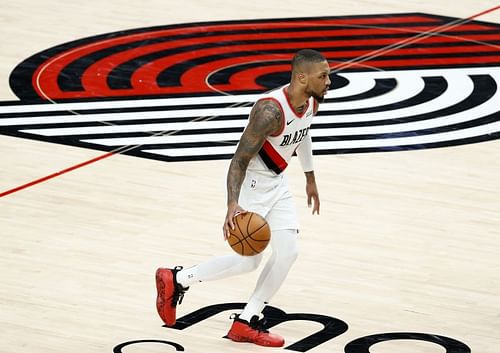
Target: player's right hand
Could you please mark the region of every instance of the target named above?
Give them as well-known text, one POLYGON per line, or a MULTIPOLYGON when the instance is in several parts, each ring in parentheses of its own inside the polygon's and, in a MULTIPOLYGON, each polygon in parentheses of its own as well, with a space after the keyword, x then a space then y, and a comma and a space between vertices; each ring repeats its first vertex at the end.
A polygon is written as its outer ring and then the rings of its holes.
POLYGON ((223 226, 223 230, 224 240, 227 240, 230 236, 230 230, 234 230, 235 228, 234 221, 234 217, 239 214, 248 212, 242 208, 239 204, 235 203, 228 205, 225 221, 223 226))

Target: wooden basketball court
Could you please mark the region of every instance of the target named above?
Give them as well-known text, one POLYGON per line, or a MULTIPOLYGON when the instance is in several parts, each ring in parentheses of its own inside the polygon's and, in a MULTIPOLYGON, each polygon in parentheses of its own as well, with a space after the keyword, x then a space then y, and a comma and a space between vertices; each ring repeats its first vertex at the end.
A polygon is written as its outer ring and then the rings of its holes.
MULTIPOLYGON (((494 139, 485 142, 410 151, 316 155, 315 169, 321 200, 321 214, 312 216, 306 204, 303 174, 296 160, 287 172, 300 216, 300 255, 286 281, 270 305, 289 313, 317 314, 339 319, 348 324, 348 331, 313 348, 309 352, 344 352, 345 345, 364 336, 391 334, 388 340, 371 345, 370 353, 445 353, 445 348, 439 344, 395 334, 404 332, 442 336, 462 342, 475 353, 496 353, 500 344, 500 142, 494 139)), ((167 352, 177 349, 164 341, 179 344, 186 352, 263 352, 271 349, 222 339, 230 325, 230 309, 182 330, 164 328, 156 312, 154 273, 158 266, 193 265, 210 257, 231 251, 222 238, 221 226, 225 215, 225 177, 229 160, 170 162, 117 154, 4 196, 0 200, 0 353, 79 352, 167 352)), ((73 2, 23 0, 3 3, 1 12, 0 101, 18 101, 9 88, 9 75, 18 63, 38 52, 69 41, 127 29, 206 21, 423 12, 463 19, 499 5, 497 1, 370 1, 268 2, 194 1, 180 2, 151 0, 146 2, 100 1, 73 2)), ((102 151, 0 135, 0 193, 103 155, 102 151)), ((246 302, 260 271, 244 276, 199 284, 191 288, 178 309, 178 318, 210 305, 246 302)), ((286 347, 324 328, 318 323, 305 321, 287 321, 272 329, 286 338, 286 347)), ((479 21, 500 24, 500 9, 475 18, 479 21)), ((349 353, 367 353, 361 346, 351 346, 349 353)), ((461 346, 453 346, 448 353, 465 353, 461 346)))

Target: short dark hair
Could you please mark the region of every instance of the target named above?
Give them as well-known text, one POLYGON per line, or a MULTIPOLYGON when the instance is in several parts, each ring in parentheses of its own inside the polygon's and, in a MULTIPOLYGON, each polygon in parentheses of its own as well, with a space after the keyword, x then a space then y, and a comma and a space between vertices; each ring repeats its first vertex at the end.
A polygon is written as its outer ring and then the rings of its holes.
POLYGON ((302 49, 296 53, 292 60, 292 69, 296 68, 302 64, 305 63, 316 63, 325 61, 326 59, 321 53, 315 50, 311 49, 302 49))

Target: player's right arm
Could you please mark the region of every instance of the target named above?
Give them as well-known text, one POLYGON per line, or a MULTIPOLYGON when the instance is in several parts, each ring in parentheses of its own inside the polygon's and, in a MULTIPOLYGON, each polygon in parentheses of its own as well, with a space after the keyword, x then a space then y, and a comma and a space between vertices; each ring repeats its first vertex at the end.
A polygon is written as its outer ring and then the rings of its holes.
POLYGON ((245 211, 239 206, 238 201, 241 188, 249 162, 259 151, 262 147, 265 141, 266 137, 280 131, 283 117, 282 112, 279 106, 274 100, 266 99, 257 102, 251 111, 248 124, 243 133, 229 167, 227 178, 227 211, 223 229, 225 240, 230 236, 229 230, 234 228, 233 218, 237 214, 245 211))

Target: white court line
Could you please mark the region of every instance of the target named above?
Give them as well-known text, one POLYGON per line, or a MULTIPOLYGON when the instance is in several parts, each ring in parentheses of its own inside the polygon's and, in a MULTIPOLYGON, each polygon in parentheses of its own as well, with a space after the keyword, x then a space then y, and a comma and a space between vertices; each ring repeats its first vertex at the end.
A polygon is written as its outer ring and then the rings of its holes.
POLYGON ((103 109, 149 108, 158 107, 212 104, 225 104, 251 102, 255 101, 260 95, 256 94, 245 95, 221 96, 204 96, 196 97, 174 98, 142 99, 113 100, 94 102, 81 102, 65 103, 43 104, 11 105, 13 106, 0 106, 0 114, 26 113, 43 112, 72 111, 98 110, 103 109))
MULTIPOLYGON (((355 151, 356 149, 390 147, 409 146, 445 142, 488 135, 494 132, 500 132, 500 121, 488 124, 466 129, 435 134, 398 138, 394 138, 370 140, 357 140, 337 141, 313 142, 313 150, 336 150, 347 149, 355 151)), ((188 157, 225 155, 232 154, 236 151, 236 146, 218 146, 214 147, 162 149, 153 149, 143 150, 143 152, 171 157, 188 157)))
POLYGON ((0 126, 20 125, 43 124, 55 123, 59 124, 64 123, 91 122, 99 123, 103 121, 115 121, 160 119, 183 118, 192 118, 222 116, 243 115, 248 116, 251 109, 250 107, 227 107, 223 108, 203 109, 192 109, 170 110, 165 111, 114 113, 104 113, 76 115, 73 114, 43 117, 5 118, 0 120, 0 126))

